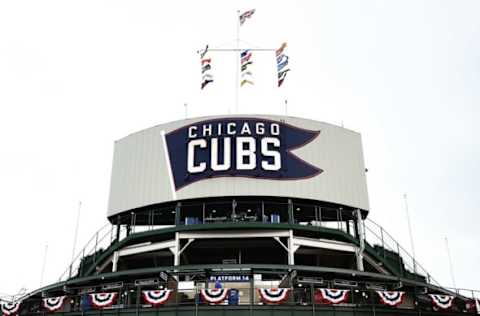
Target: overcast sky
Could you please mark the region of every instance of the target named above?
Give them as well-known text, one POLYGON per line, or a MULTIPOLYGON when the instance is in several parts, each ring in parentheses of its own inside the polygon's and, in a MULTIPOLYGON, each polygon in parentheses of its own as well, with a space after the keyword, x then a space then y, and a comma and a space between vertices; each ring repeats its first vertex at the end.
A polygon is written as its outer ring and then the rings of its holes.
POLYGON ((78 201, 82 201, 78 249, 105 222, 114 141, 140 129, 185 117, 183 103, 188 102, 188 116, 224 114, 234 110, 235 59, 231 52, 211 54, 215 83, 200 91, 200 66, 196 51, 206 44, 223 48, 234 47, 236 10, 256 9, 255 15, 242 26, 241 35, 245 47, 275 48, 286 40, 291 70, 282 89, 276 88, 275 60, 271 52, 254 53, 253 73, 255 85, 240 90, 240 113, 284 114, 283 100, 288 97, 288 115, 310 118, 344 126, 362 133, 371 207, 370 218, 381 224, 409 250, 410 246, 402 195, 408 193, 417 259, 442 284, 452 286, 445 241, 448 237, 457 287, 480 288, 479 215, 480 197, 477 181, 480 177, 480 88, 480 2, 475 0, 321 1, 80 1, 11 1, 0 1, 0 231, 0 293, 16 293, 22 286, 32 290, 39 287, 45 246, 49 247, 44 284, 52 282, 64 271, 71 257, 78 201))

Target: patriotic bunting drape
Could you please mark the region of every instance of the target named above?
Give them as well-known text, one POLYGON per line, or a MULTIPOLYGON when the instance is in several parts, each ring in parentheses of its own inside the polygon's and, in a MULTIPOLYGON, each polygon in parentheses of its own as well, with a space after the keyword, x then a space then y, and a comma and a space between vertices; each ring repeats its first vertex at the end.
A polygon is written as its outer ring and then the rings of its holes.
POLYGON ((94 307, 100 309, 107 307, 108 307, 114 304, 117 298, 118 294, 114 292, 109 292, 111 293, 97 293, 89 294, 90 296, 91 302, 94 307))
POLYGON ((405 292, 397 291, 376 291, 379 297, 381 302, 385 305, 395 307, 399 305, 403 302, 404 298, 405 292))
POLYGON ((56 311, 62 308, 66 296, 61 296, 57 297, 43 298, 43 306, 47 311, 52 312, 56 311))
POLYGON ((20 306, 20 302, 2 302, 1 305, 2 316, 12 316, 17 314, 19 310, 20 306))
POLYGON ((448 309, 452 306, 454 298, 454 296, 447 295, 433 294, 429 294, 430 297, 434 306, 439 308, 442 309, 448 309))
POLYGON ((285 48, 287 47, 287 43, 282 43, 281 47, 280 48, 276 50, 277 74, 278 87, 280 87, 285 79, 285 78, 287 74, 290 70, 288 66, 289 57, 285 54, 284 53, 285 48))
POLYGON ((143 298, 145 302, 150 304, 154 306, 158 306, 166 303, 169 299, 171 295, 172 291, 167 289, 165 290, 150 290, 142 291, 143 298))
POLYGON ((283 302, 287 300, 289 296, 290 290, 289 288, 259 288, 258 292, 262 301, 266 303, 277 304, 283 303, 283 302))
POLYGON ((240 55, 241 69, 241 77, 240 86, 244 86, 245 84, 249 84, 253 85, 253 75, 250 69, 250 68, 253 63, 252 58, 252 54, 251 50, 247 49, 242 51, 241 51, 240 55))
POLYGON ((206 45, 205 49, 200 52, 201 66, 201 72, 202 76, 201 89, 203 90, 208 84, 213 82, 213 78, 211 62, 211 57, 207 57, 208 51, 208 45, 206 45))
POLYGON ((201 289, 201 296, 204 301, 208 303, 217 304, 219 304, 226 300, 228 295, 229 291, 228 289, 220 288, 218 289, 201 289))
POLYGON ((345 302, 348 300, 350 290, 338 289, 332 289, 324 288, 322 289, 318 289, 318 293, 320 294, 321 302, 321 303, 328 304, 337 304, 345 302))
POLYGON ((243 25, 246 20, 247 19, 252 17, 255 12, 255 9, 251 9, 253 10, 249 10, 243 13, 239 16, 239 21, 240 25, 243 25))

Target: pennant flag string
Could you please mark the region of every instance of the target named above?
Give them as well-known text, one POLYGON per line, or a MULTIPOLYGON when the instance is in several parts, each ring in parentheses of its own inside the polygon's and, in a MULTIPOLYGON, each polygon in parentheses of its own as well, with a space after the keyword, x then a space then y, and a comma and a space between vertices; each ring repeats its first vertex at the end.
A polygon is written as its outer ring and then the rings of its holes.
POLYGON ((251 9, 253 10, 249 10, 240 15, 239 18, 240 25, 243 25, 246 20, 247 19, 251 18, 255 12, 255 9, 251 9))
POLYGON ((286 67, 288 66, 289 58, 288 56, 284 54, 284 51, 287 46, 287 43, 282 43, 282 44, 279 49, 276 50, 277 73, 277 83, 279 88, 282 85, 284 81, 288 71, 290 71, 290 69, 286 67))
POLYGON ((247 49, 240 51, 241 77, 240 86, 242 87, 246 84, 254 85, 252 70, 251 72, 250 67, 253 63, 253 61, 249 60, 252 58, 252 54, 251 50, 247 49))
POLYGON ((211 62, 211 58, 206 56, 209 51, 209 47, 207 44, 204 50, 200 51, 201 67, 201 72, 202 76, 201 81, 201 89, 203 90, 208 84, 213 82, 213 76, 211 72, 212 70, 211 62))

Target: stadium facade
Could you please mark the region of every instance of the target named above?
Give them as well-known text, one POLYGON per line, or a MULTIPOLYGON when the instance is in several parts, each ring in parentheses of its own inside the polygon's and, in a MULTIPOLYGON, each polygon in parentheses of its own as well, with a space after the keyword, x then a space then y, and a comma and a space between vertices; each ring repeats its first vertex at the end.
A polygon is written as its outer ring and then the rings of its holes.
POLYGON ((477 292, 444 288, 379 225, 369 219, 369 203, 361 137, 359 133, 334 125, 300 118, 266 115, 229 116, 195 118, 168 123, 142 130, 115 142, 107 224, 94 235, 57 282, 32 292, 12 302, 2 301, 2 314, 7 315, 34 315, 52 313, 75 315, 86 314, 159 315, 272 315, 355 315, 472 314, 480 312, 477 292))

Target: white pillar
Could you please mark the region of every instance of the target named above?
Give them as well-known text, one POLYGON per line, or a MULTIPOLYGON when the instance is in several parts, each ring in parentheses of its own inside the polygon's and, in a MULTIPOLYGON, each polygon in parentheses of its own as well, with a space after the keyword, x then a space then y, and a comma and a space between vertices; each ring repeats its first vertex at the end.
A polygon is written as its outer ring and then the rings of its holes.
POLYGON ((118 263, 119 257, 119 251, 115 251, 113 255, 112 264, 112 272, 116 272, 117 270, 118 263))
POLYGON ((294 252, 293 235, 293 230, 289 230, 288 245, 288 264, 290 265, 294 265, 294 252))
POLYGON ((365 235, 362 217, 361 212, 358 208, 356 211, 356 222, 359 240, 360 245, 356 253, 357 269, 357 270, 362 271, 364 271, 363 258, 363 254, 365 247, 365 235))
POLYGON ((174 252, 174 266, 176 266, 180 265, 180 245, 179 232, 176 232, 175 235, 175 246, 173 250, 174 252))

